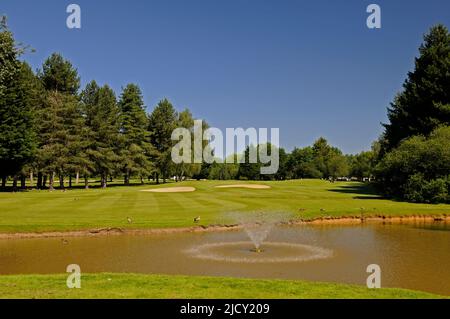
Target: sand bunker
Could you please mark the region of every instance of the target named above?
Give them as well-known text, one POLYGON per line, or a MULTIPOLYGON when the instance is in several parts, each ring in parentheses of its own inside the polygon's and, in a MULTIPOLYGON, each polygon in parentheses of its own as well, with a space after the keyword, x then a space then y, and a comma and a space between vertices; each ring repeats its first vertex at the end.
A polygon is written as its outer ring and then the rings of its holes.
POLYGON ((170 193, 189 192, 194 192, 196 189, 193 187, 169 187, 167 188, 159 188, 143 190, 140 191, 145 192, 164 193, 170 193))
POLYGON ((240 188, 257 189, 270 189, 271 187, 266 185, 254 184, 237 184, 233 185, 224 185, 216 186, 216 188, 240 188))

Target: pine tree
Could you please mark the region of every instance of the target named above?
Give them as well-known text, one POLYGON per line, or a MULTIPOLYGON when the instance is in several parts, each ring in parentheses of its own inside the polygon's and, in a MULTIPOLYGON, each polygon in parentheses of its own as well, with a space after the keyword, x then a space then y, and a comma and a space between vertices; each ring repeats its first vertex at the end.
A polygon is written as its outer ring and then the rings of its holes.
POLYGON ((33 109, 29 97, 29 93, 27 89, 29 85, 28 71, 27 66, 19 61, 20 49, 16 48, 14 39, 12 33, 7 29, 5 20, 3 18, 0 27, 0 174, 2 178, 2 186, 5 187, 7 175, 14 176, 14 187, 16 187, 16 174, 19 173, 24 165, 29 162, 34 154, 35 146, 35 135, 33 129, 33 109))
POLYGON ((90 138, 87 154, 90 159, 94 164, 95 169, 95 173, 101 177, 101 187, 106 189, 108 177, 113 175, 118 169, 120 161, 119 150, 120 146, 119 141, 120 117, 119 110, 114 92, 107 84, 99 89, 95 82, 91 82, 82 93, 83 106, 85 114, 85 121, 90 138))
POLYGON ((44 86, 46 90, 51 91, 56 91, 65 94, 76 95, 79 89, 80 85, 80 79, 77 71, 68 60, 65 60, 61 55, 57 53, 53 53, 44 63, 41 71, 39 75, 44 86))
POLYGON ((34 149, 32 158, 22 167, 21 174, 22 188, 25 188, 25 180, 28 175, 31 182, 33 179, 33 172, 37 170, 36 152, 37 148, 40 144, 40 138, 37 133, 38 127, 38 115, 44 103, 44 98, 45 92, 39 79, 26 62, 21 62, 21 69, 22 97, 21 99, 31 113, 31 120, 28 124, 28 129, 32 132, 34 141, 33 145, 34 149))
POLYGON ((450 34, 446 27, 442 25, 437 25, 431 29, 429 33, 424 37, 424 42, 419 49, 420 55, 415 61, 415 70, 409 73, 407 78, 403 86, 403 90, 395 99, 388 110, 389 124, 385 124, 385 139, 384 152, 388 151, 395 147, 404 139, 416 135, 427 135, 440 125, 450 125, 450 34))
POLYGON ((4 98, 9 85, 13 80, 17 74, 19 67, 18 54, 17 50, 15 46, 15 42, 12 34, 7 27, 5 17, 2 17, 0 28, 0 98, 4 98))
POLYGON ((58 92, 47 92, 46 102, 41 114, 40 133, 44 142, 38 152, 38 155, 41 166, 41 170, 50 176, 49 186, 52 191, 54 187, 54 178, 58 175, 60 182, 60 187, 64 189, 64 176, 75 173, 84 156, 82 154, 82 129, 84 121, 81 115, 79 103, 76 97, 58 92))
POLYGON ((151 142, 155 149, 154 158, 157 182, 159 183, 159 176, 161 175, 164 183, 171 173, 173 164, 171 157, 171 148, 173 144, 171 137, 173 131, 177 126, 177 113, 171 103, 166 98, 165 100, 160 101, 151 114, 149 118, 149 130, 151 133, 151 142))
POLYGON ((151 169, 150 157, 152 153, 152 146, 150 143, 150 133, 148 130, 148 121, 141 91, 137 85, 133 84, 128 84, 124 89, 120 97, 119 106, 121 114, 120 121, 121 153, 121 161, 125 184, 129 184, 131 175, 138 175, 142 181, 144 176, 149 176, 151 169))
POLYGON ((96 82, 97 81, 91 81, 86 85, 85 89, 81 92, 80 96, 82 113, 85 120, 85 125, 82 132, 83 140, 83 150, 85 162, 82 163, 79 173, 83 177, 84 181, 85 189, 89 189, 89 177, 96 174, 96 168, 95 161, 101 156, 96 149, 96 128, 94 127, 93 120, 96 116, 96 113, 100 88, 96 82))
POLYGON ((42 69, 38 74, 43 86, 46 90, 44 106, 39 113, 39 123, 37 124, 41 139, 41 144, 38 153, 38 161, 41 173, 49 174, 49 184, 51 191, 54 187, 54 179, 55 175, 59 177, 60 188, 64 188, 64 177, 68 175, 70 178, 84 168, 86 164, 86 156, 83 147, 83 140, 84 120, 77 93, 79 86, 79 79, 77 71, 73 67, 71 63, 58 54, 52 54, 44 63, 42 69))

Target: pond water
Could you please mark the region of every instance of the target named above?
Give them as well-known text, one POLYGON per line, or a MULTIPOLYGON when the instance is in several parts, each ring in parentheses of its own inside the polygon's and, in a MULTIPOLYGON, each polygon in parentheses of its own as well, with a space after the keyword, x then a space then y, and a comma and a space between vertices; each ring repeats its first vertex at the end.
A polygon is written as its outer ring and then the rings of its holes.
POLYGON ((70 238, 64 241, 59 238, 41 239, 0 240, 0 274, 35 274, 64 273, 68 264, 78 264, 83 272, 115 272, 171 274, 291 279, 359 284, 365 286, 367 276, 366 269, 369 264, 378 264, 381 268, 381 287, 399 287, 450 295, 450 224, 436 224, 412 224, 396 225, 368 224, 361 226, 286 226, 274 227, 262 245, 260 253, 252 251, 253 246, 244 231, 234 231, 211 233, 192 233, 153 235, 128 235, 70 238))

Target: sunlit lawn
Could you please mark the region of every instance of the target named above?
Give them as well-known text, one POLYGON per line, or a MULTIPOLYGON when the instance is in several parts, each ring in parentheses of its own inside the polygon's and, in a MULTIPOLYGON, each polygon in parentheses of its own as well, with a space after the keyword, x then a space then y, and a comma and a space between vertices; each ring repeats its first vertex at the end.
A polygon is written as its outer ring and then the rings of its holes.
POLYGON ((276 299, 281 298, 289 299, 296 298, 443 298, 439 296, 427 293, 401 289, 371 289, 361 286, 341 284, 303 282, 302 281, 265 280, 201 277, 122 274, 90 274, 81 276, 81 289, 68 289, 66 285, 66 275, 34 275, 12 276, 0 276, 0 298, 153 298, 162 299, 185 298, 220 298, 229 299, 240 298, 251 299, 272 298, 276 299))
POLYGON ((226 212, 265 211, 281 211, 290 212, 296 217, 307 219, 330 216, 351 216, 402 215, 445 214, 450 212, 450 205, 415 204, 381 199, 377 197, 368 185, 354 182, 343 182, 331 183, 319 180, 297 180, 276 182, 252 182, 269 185, 272 189, 220 189, 213 186, 228 184, 249 183, 232 181, 191 181, 161 185, 112 186, 106 189, 94 188, 88 190, 80 189, 63 191, 57 190, 53 192, 32 190, 14 193, 10 192, 0 193, 0 232, 62 231, 109 227, 132 228, 156 228, 194 226, 193 217, 200 216, 202 225, 234 223, 226 218, 226 212), (197 190, 191 193, 157 193, 141 192, 140 190, 158 187, 176 187, 179 186, 194 186, 197 190), (128 223, 127 217, 131 217, 133 223, 128 223))

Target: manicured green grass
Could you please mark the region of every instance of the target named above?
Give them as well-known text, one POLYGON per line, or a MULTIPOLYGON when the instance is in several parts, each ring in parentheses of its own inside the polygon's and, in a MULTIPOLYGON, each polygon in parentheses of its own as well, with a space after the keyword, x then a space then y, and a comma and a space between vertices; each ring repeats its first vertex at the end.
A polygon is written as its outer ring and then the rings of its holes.
POLYGON ((12 276, 0 276, 0 298, 144 298, 165 299, 184 298, 188 299, 199 298, 222 298, 226 299, 241 298, 256 299, 271 298, 275 299, 328 298, 409 298, 443 298, 443 297, 427 293, 401 289, 369 289, 362 286, 325 283, 314 283, 299 281, 264 280, 200 277, 127 274, 83 274, 80 289, 68 289, 66 285, 66 275, 34 275, 12 276))
POLYGON ((106 189, 77 189, 64 192, 57 190, 53 192, 32 190, 14 193, 0 193, 0 232, 68 231, 106 227, 137 228, 156 228, 194 226, 193 217, 201 216, 201 225, 232 223, 224 213, 238 211, 284 211, 293 213, 295 217, 309 219, 318 217, 362 216, 389 215, 430 215, 449 214, 450 205, 415 204, 381 199, 366 184, 351 182, 343 182, 331 183, 319 180, 298 180, 275 182, 254 182, 269 185, 272 189, 220 189, 213 186, 240 183, 235 181, 192 181, 162 185, 117 186, 106 189), (140 190, 157 187, 175 187, 178 186, 192 186, 198 189, 192 193, 156 193, 140 192, 140 190), (132 224, 127 223, 127 217, 134 219, 132 224))

